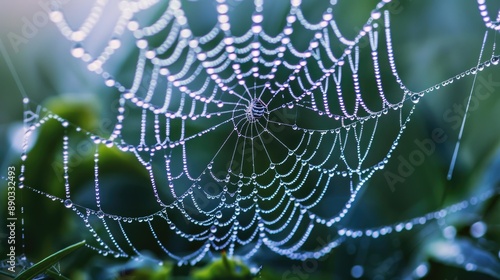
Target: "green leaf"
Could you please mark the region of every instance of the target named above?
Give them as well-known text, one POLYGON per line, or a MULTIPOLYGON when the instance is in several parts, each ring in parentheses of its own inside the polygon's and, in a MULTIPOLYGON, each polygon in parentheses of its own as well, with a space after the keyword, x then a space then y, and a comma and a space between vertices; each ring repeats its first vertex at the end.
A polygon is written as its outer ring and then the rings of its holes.
POLYGON ((194 279, 203 280, 222 280, 220 279, 229 280, 248 280, 253 279, 252 275, 249 268, 243 263, 240 260, 227 258, 227 253, 223 252, 220 259, 214 261, 207 266, 194 272, 192 276, 194 279))
POLYGON ((16 276, 10 273, 8 273, 4 271, 1 271, 0 269, 0 275, 3 275, 7 277, 13 278, 16 276))
POLYGON ((480 272, 500 279, 500 261, 492 254, 485 249, 480 247, 471 240, 464 238, 457 238, 453 240, 440 241, 430 244, 428 252, 433 259, 444 264, 461 268, 468 270, 466 265, 473 265, 474 271, 480 272), (457 260, 457 256, 463 256, 463 261, 459 262, 457 260))
POLYGON ((69 254, 81 247, 85 245, 85 240, 80 242, 79 242, 69 246, 47 257, 21 273, 14 279, 19 280, 26 280, 31 279, 39 274, 43 273, 54 265, 58 262, 64 257, 69 254))

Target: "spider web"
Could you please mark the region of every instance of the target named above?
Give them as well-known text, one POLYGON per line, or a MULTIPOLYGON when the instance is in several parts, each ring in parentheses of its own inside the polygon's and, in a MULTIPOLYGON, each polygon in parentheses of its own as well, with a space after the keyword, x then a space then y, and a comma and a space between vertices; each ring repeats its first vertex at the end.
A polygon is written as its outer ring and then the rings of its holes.
MULTIPOLYGON (((310 22, 300 0, 292 0, 286 7, 286 19, 275 33, 266 21, 267 2, 259 0, 252 2, 219 0, 215 3, 170 1, 115 1, 96 0, 86 18, 75 24, 56 4, 50 17, 65 38, 73 42, 72 55, 82 61, 88 70, 102 77, 105 85, 114 88, 119 105, 113 130, 109 135, 93 134, 40 106, 34 111, 28 98, 24 98, 26 134, 22 159, 29 166, 28 144, 32 134, 48 123, 59 123, 64 130, 61 160, 65 195, 55 195, 29 180, 29 168, 22 165, 19 188, 26 188, 59 202, 79 216, 96 241, 89 246, 102 254, 123 257, 142 254, 141 241, 127 234, 132 230, 141 230, 146 238, 153 238, 164 253, 182 264, 195 264, 207 254, 223 250, 249 260, 263 245, 276 253, 294 259, 320 258, 348 238, 383 235, 409 229, 468 207, 464 202, 397 224, 362 230, 348 229, 342 223, 368 180, 388 163, 419 101, 424 95, 498 63, 494 48, 490 58, 472 68, 424 90, 416 92, 407 88, 398 74, 391 37, 390 14, 386 7, 390 0, 383 0, 377 4, 363 26, 354 37, 344 36, 335 19, 336 1, 323 1, 320 20, 310 22), (102 154, 110 150, 133 156, 147 174, 149 187, 140 186, 140 191, 150 193, 151 201, 138 216, 112 206, 114 202, 107 194, 100 170, 102 154), (88 139, 92 140, 95 202, 76 201, 72 194, 70 164, 72 147, 88 139), (318 249, 311 244, 314 237, 326 231, 334 233, 336 237, 318 249), (136 46, 126 61, 117 61, 113 55, 125 46, 136 46), (198 22, 192 10, 204 10, 208 17, 198 22), (177 240, 193 250, 188 253, 171 245, 177 240), (381 76, 381 69, 390 69, 391 77, 381 76), (394 85, 401 89, 396 92, 383 90, 394 85), (105 40, 96 39, 103 31, 107 34, 105 40), (126 65, 134 65, 132 73, 127 71, 126 65)), ((487 43, 487 34, 500 28, 489 16, 484 1, 478 0, 478 6, 487 29, 482 51, 487 43)), ((487 200, 494 192, 488 192, 472 200, 487 200)))

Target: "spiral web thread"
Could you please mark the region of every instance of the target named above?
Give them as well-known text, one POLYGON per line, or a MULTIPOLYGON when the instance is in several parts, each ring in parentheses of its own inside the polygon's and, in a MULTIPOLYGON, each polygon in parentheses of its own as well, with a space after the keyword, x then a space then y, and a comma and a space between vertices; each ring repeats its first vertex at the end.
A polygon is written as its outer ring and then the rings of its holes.
MULTIPOLYGON (((172 0, 166 4, 159 1, 114 1, 97 0, 79 28, 74 29, 57 5, 49 16, 63 35, 76 45, 70 52, 104 80, 105 85, 116 89, 119 106, 113 130, 110 135, 99 135, 88 132, 43 108, 31 112, 29 99, 24 98, 26 134, 22 162, 29 160, 28 143, 32 134, 49 122, 59 123, 66 130, 61 144, 65 197, 55 196, 24 180, 24 174, 30 173, 22 164, 20 186, 59 202, 79 216, 97 242, 86 245, 102 254, 123 257, 141 254, 141 250, 126 229, 135 224, 143 226, 165 254, 183 264, 199 262, 207 253, 223 250, 249 260, 263 245, 273 251, 293 259, 320 258, 348 238, 373 237, 410 229, 489 198, 492 192, 401 223, 371 229, 357 230, 345 228, 342 223, 366 182, 388 162, 402 135, 418 102, 425 94, 498 63, 494 50, 489 60, 420 92, 409 90, 398 75, 391 39, 389 10, 384 9, 390 0, 379 2, 358 34, 352 39, 344 37, 333 16, 336 1, 331 1, 318 22, 309 22, 299 0, 291 0, 283 29, 276 35, 266 34, 263 0, 254 0, 249 29, 240 35, 232 33, 237 20, 230 17, 240 5, 219 0, 210 7, 217 18, 208 32, 200 34, 189 26, 196 23, 184 10, 180 1, 172 0), (123 153, 133 155, 148 173, 157 211, 136 217, 119 215, 106 210, 106 202, 101 200, 100 159, 102 149, 117 149, 123 153), (92 140, 94 147, 94 178, 95 206, 81 206, 72 196, 69 166, 72 137, 75 133, 92 140), (128 41, 136 44, 136 66, 132 79, 121 79, 113 66, 112 55, 128 41), (109 6, 120 13, 101 52, 84 48, 109 6), (159 229, 167 227, 172 235, 199 246, 191 253, 171 251, 159 229), (335 232, 336 237, 319 248, 311 249, 307 245, 318 230, 335 232), (162 12, 152 24, 141 23, 139 14, 152 10, 162 12), (362 72, 371 78, 370 88, 360 80, 362 59, 372 72, 362 72), (123 132, 128 127, 127 119, 140 118, 134 136, 123 132), (389 145, 381 152, 372 150, 372 144, 382 137, 389 145), (384 92, 384 84, 397 83, 400 92, 384 92), (217 148, 204 157, 199 154, 205 145, 217 148), (382 125, 394 127, 391 136, 379 131, 382 125), (389 67, 392 77, 381 77, 381 67, 389 67), (344 200, 332 207, 331 198, 337 196, 344 200), (291 35, 300 32, 301 42, 295 42, 291 35), (360 47, 361 40, 367 40, 368 46, 360 47)), ((478 6, 487 28, 495 32, 500 28, 488 15, 484 1, 478 0, 478 6)))

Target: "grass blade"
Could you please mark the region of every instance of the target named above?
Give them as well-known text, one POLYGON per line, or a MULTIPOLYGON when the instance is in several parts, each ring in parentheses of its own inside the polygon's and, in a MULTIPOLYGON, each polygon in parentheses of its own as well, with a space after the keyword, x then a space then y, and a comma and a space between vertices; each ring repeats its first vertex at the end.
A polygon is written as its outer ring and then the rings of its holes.
POLYGON ((14 280, 28 280, 42 273, 43 273, 54 265, 60 260, 67 255, 81 247, 85 245, 85 240, 80 242, 76 243, 65 248, 45 258, 31 267, 24 271, 19 274, 14 280))

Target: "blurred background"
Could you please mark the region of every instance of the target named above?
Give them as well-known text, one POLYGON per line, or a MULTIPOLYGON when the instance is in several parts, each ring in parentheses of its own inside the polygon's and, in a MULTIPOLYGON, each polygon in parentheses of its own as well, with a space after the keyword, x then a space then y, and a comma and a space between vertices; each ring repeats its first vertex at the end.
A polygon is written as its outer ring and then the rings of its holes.
MULTIPOLYGON (((363 229, 401 222, 481 194, 487 190, 499 188, 500 98, 500 71, 498 67, 490 67, 479 73, 461 146, 452 180, 446 178, 473 78, 469 76, 428 94, 420 100, 410 123, 383 172, 378 172, 366 185, 345 222, 346 226, 363 229), (436 149, 402 181, 390 185, 386 179, 387 171, 397 173, 402 158, 408 160, 411 153, 421 148, 415 142, 431 139, 436 130, 442 131, 444 142, 436 144, 436 149)), ((269 279, 346 279, 351 278, 374 279, 496 279, 500 277, 500 206, 497 195, 485 202, 435 222, 400 233, 395 233, 378 239, 364 238, 349 240, 320 260, 292 261, 263 249, 247 266, 261 268, 256 278, 269 279)), ((22 89, 34 104, 40 104, 87 130, 102 135, 109 135, 116 112, 116 91, 105 86, 100 77, 88 71, 83 63, 71 56, 70 50, 73 46, 43 14, 47 14, 48 1, 25 0, 14 2, 4 0, 0 12, 2 51, 0 59, 0 159, 0 173, 6 177, 8 166, 20 166, 23 110, 22 89), (22 87, 16 86, 16 75, 22 87)), ((400 76, 407 87, 414 91, 420 91, 469 69, 477 64, 485 29, 475 0, 396 0, 388 6, 391 16, 393 47, 400 76)), ((18 192, 19 203, 25 206, 25 253, 29 262, 36 262, 56 251, 84 238, 87 233, 79 218, 59 204, 24 190, 18 192)), ((84 247, 59 263, 62 274, 72 279, 129 279, 159 275, 163 277, 193 277, 194 267, 179 267, 165 259, 164 266, 159 268, 156 263, 104 257, 84 247)), ((147 175, 134 157, 111 150, 102 154, 103 161, 101 183, 108 186, 103 196, 121 201, 114 205, 127 205, 131 196, 141 210, 119 209, 123 215, 149 210, 150 188, 147 175), (131 185, 143 186, 132 190, 131 185)), ((47 174, 55 167, 51 164, 60 156, 60 147, 53 145, 62 135, 61 128, 48 126, 38 132, 30 157, 28 178, 35 188, 64 197, 63 183, 58 178, 47 174)), ((357 34, 378 1, 368 0, 340 1, 333 11, 339 27, 348 39, 357 34)), ((72 178, 81 203, 94 201, 92 169, 92 151, 84 151, 72 178)), ((66 0, 64 7, 77 20, 86 16, 89 4, 66 0)), ((124 63, 114 65, 113 70, 126 72, 134 70, 136 59, 127 60, 129 53, 125 50, 115 59, 124 63)), ((319 18, 323 9, 317 0, 303 0, 303 10, 319 18)), ((5 209, 2 205, 0 239, 1 260, 6 255, 5 209)), ((276 22, 281 22, 286 1, 278 0, 274 12, 276 22)), ((490 32, 483 61, 490 59, 495 33, 490 32)), ((486 1, 491 15, 495 15, 500 8, 499 1, 486 1)), ((141 244, 146 248, 157 246, 155 240, 144 240, 141 244)), ((2 201, 6 201, 6 184, 1 185, 2 201)), ((212 20, 201 13, 197 18, 200 22, 212 20)), ((198 266, 210 265, 209 258, 198 266)), ((398 91, 397 85, 385 91, 398 91)), ((233 0, 235 7, 244 2, 233 0)), ((392 76, 387 69, 381 75, 392 76)))

